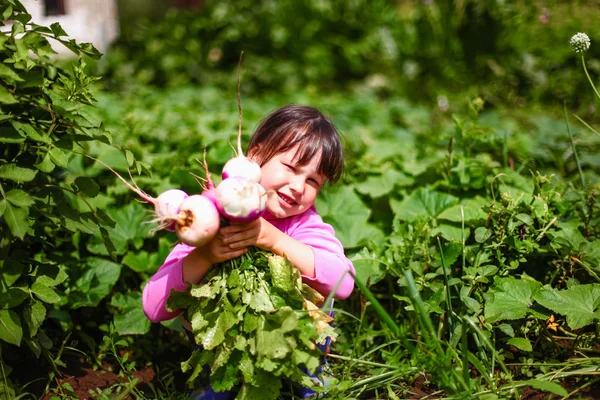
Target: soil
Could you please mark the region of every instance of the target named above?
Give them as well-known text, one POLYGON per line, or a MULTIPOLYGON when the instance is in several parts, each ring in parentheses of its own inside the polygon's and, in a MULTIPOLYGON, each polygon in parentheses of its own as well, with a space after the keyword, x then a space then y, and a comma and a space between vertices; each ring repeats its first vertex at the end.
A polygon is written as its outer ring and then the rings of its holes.
MULTIPOLYGON (((62 371, 62 376, 56 380, 56 387, 60 387, 63 383, 69 383, 73 389, 73 393, 68 393, 78 400, 91 399, 90 391, 96 392, 96 389, 105 389, 119 383, 123 384, 128 382, 127 378, 119 376, 118 373, 111 371, 112 367, 110 364, 103 364, 101 369, 94 370, 91 364, 83 359, 76 360, 78 361, 73 360, 68 363, 68 368, 62 371)), ((139 370, 131 372, 138 381, 136 387, 142 391, 147 388, 149 383, 153 381, 156 375, 151 365, 139 370)), ((41 399, 49 400, 52 394, 47 394, 41 399)))

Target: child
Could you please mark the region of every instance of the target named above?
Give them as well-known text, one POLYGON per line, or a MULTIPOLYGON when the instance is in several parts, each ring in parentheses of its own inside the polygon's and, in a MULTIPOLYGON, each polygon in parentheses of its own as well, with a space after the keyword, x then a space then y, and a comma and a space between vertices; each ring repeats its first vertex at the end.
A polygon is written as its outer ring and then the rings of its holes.
MULTIPOLYGON (((326 297, 330 294, 341 279, 334 297, 340 299, 348 298, 354 286, 353 276, 345 271, 355 272, 352 263, 345 257, 341 243, 335 238, 333 228, 322 221, 314 206, 315 199, 321 188, 326 182, 335 183, 341 176, 343 169, 343 153, 339 135, 334 125, 318 110, 310 106, 288 105, 276 110, 261 122, 250 141, 247 155, 261 166, 262 175, 261 184, 267 191, 273 190, 278 196, 269 196, 266 213, 263 217, 246 224, 234 224, 221 228, 215 238, 205 246, 194 248, 184 244, 178 244, 169 255, 162 266, 146 285, 143 294, 143 308, 146 315, 153 323, 176 317, 180 312, 169 312, 164 308, 172 288, 181 292, 186 289, 188 283, 199 284, 212 265, 244 254, 251 245, 289 258, 292 263, 301 273, 303 281, 326 297)), ((210 390, 194 397, 198 399, 233 399, 235 395, 223 393, 215 393, 210 390)))

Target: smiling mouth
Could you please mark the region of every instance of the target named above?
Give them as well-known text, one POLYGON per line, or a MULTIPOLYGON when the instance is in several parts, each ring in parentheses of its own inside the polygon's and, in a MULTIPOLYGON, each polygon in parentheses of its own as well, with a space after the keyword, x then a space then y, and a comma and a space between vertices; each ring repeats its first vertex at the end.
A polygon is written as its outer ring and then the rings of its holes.
POLYGON ((281 199, 286 203, 290 205, 296 205, 297 203, 292 199, 287 196, 284 195, 280 193, 278 193, 279 198, 281 199))

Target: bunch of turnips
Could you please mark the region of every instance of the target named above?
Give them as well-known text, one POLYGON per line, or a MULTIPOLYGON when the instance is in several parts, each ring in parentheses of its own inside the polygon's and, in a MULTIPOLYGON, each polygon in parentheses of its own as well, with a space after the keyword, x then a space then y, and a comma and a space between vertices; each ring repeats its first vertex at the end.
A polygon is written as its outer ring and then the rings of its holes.
POLYGON ((194 247, 202 246, 214 238, 221 225, 221 217, 230 222, 237 223, 248 223, 262 216, 266 209, 267 193, 260 184, 261 174, 261 169, 259 165, 244 155, 241 146, 241 131, 238 135, 237 155, 226 163, 222 171, 222 180, 218 187, 214 185, 205 159, 204 164, 206 172, 206 184, 202 193, 198 195, 189 195, 180 189, 171 189, 166 191, 154 198, 128 182, 111 168, 98 160, 107 167, 133 191, 147 202, 154 205, 155 211, 155 220, 159 225, 159 229, 174 231, 181 242, 194 247))

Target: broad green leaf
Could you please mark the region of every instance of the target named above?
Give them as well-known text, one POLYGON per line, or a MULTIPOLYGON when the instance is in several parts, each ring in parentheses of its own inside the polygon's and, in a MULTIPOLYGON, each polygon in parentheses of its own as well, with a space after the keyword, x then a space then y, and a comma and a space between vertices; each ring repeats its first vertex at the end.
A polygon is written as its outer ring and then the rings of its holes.
POLYGON ((470 229, 466 227, 463 232, 462 227, 459 227, 447 224, 440 224, 432 230, 430 235, 431 237, 440 236, 449 241, 456 242, 461 242, 468 239, 470 235, 470 229))
POLYGON ((5 164, 0 167, 0 178, 12 180, 16 182, 29 182, 35 178, 37 171, 27 168, 19 167, 14 164, 5 164))
POLYGON ((50 136, 45 135, 38 132, 34 126, 28 123, 24 123, 13 120, 12 119, 11 123, 16 130, 22 135, 27 137, 32 140, 48 144, 52 143, 50 136))
POLYGON ((100 192, 100 188, 98 184, 92 178, 84 177, 79 177, 75 179, 75 183, 80 192, 84 193, 88 197, 93 198, 97 196, 100 192))
POLYGON ((119 312, 115 314, 114 321, 115 327, 120 335, 145 334, 150 330, 151 323, 145 315, 142 306, 142 296, 140 292, 131 292, 126 294, 118 293, 111 298, 111 305, 118 308, 119 312))
POLYGON ((152 273, 156 271, 160 265, 158 264, 157 259, 157 255, 155 252, 151 253, 145 251, 141 251, 137 253, 130 252, 123 258, 122 262, 134 271, 139 273, 144 272, 152 273))
POLYGON ((209 328, 204 335, 201 342, 205 349, 210 350, 214 348, 224 340, 226 333, 239 321, 232 312, 228 310, 225 310, 220 312, 213 324, 209 328))
POLYGON ((439 214, 438 219, 442 219, 460 223, 463 221, 463 214, 461 214, 461 206, 464 214, 464 222, 466 223, 482 221, 486 220, 487 216, 485 209, 490 207, 491 200, 487 200, 481 197, 474 197, 476 198, 463 200, 458 204, 448 208, 439 214))
POLYGON ((76 308, 86 306, 97 306, 100 301, 109 294, 112 288, 119 278, 121 267, 120 265, 104 259, 92 257, 88 259, 88 266, 82 276, 77 280, 69 297, 69 300, 72 304, 72 308, 76 308))
POLYGON ((578 229, 570 228, 566 228, 559 231, 551 231, 546 234, 552 239, 551 246, 556 249, 560 249, 562 254, 572 254, 578 252, 581 248, 586 242, 585 239, 578 229))
POLYGON ((397 218, 411 222, 421 218, 435 218, 445 210, 458 203, 458 199, 454 196, 432 190, 428 188, 419 188, 402 201, 398 201, 391 198, 390 205, 397 218))
POLYGON ((597 309, 600 305, 600 284, 587 284, 583 285, 576 285, 564 290, 557 290, 547 285, 535 296, 535 300, 540 304, 558 314, 566 316, 567 323, 571 329, 578 329, 591 324, 597 319, 600 319, 600 310, 597 309))
POLYGON ((524 224, 529 226, 533 225, 534 221, 533 220, 528 214, 520 213, 515 216, 515 217, 524 224))
POLYGON ((13 96, 5 87, 0 85, 0 103, 5 104, 14 104, 18 102, 13 96))
POLYGON ((21 339, 22 341, 23 332, 20 318, 16 312, 12 310, 6 310, 0 309, 0 339, 20 347, 21 339))
POLYGON ((516 279, 512 276, 507 278, 497 278, 491 288, 484 295, 486 301, 484 313, 487 322, 491 323, 503 320, 513 320, 523 318, 530 310, 534 303, 534 298, 541 289, 541 283, 531 280, 516 279))
POLYGON ((477 243, 483 243, 487 241, 492 235, 492 230, 484 227, 478 227, 475 231, 475 239, 477 243))
POLYGON ((384 170, 383 174, 376 176, 370 176, 364 181, 355 185, 356 189, 359 193, 365 194, 373 198, 378 198, 392 192, 395 186, 408 186, 414 183, 414 179, 390 167, 384 170))
POLYGON ((29 228, 28 214, 28 210, 24 208, 16 207, 6 202, 4 211, 3 216, 10 229, 12 234, 22 240, 27 232, 29 228))
POLYGON ((385 263, 375 255, 370 253, 365 247, 362 251, 350 257, 350 258, 356 271, 356 276, 363 282, 369 282, 373 284, 381 280, 385 275, 385 263))
POLYGON ((12 286, 21 276, 22 272, 25 266, 19 262, 11 260, 4 260, 3 264, 0 268, 0 280, 4 282, 4 284, 8 287, 12 286))
POLYGON ((361 246, 371 240, 377 240, 382 238, 383 234, 379 229, 369 224, 368 221, 371 214, 370 210, 361 200, 350 186, 339 185, 327 189, 317 198, 316 207, 325 222, 331 224, 335 230, 335 234, 345 248, 353 248, 361 246))
POLYGON ((23 79, 11 68, 5 64, 4 63, 0 63, 0 77, 7 80, 9 82, 23 81, 23 79))
POLYGON ((13 308, 19 305, 26 299, 29 297, 29 290, 26 288, 13 286, 9 288, 5 291, 0 293, 0 308, 8 309, 13 308))
MULTIPOLYGON (((128 205, 119 209, 109 209, 105 211, 115 222, 115 228, 103 228, 106 230, 108 237, 112 242, 115 248, 115 253, 119 255, 125 254, 130 246, 134 241, 150 237, 152 228, 156 226, 156 223, 150 223, 151 219, 151 208, 145 208, 137 203, 133 202, 128 205)), ((88 242, 88 249, 95 254, 107 255, 108 254, 105 246, 102 241, 102 236, 100 232, 94 234, 93 239, 88 242)))
POLYGON ((35 199, 22 190, 18 189, 13 189, 6 193, 6 200, 18 207, 27 208, 35 203, 35 199))
POLYGON ((53 147, 49 152, 50 157, 53 162, 58 166, 62 168, 66 168, 68 164, 68 158, 66 154, 60 149, 56 147, 53 147))
POLYGON ((47 303, 55 303, 60 301, 60 297, 55 293, 53 289, 42 284, 36 281, 33 284, 30 289, 39 299, 47 303))
POLYGON ((22 143, 25 141, 25 137, 12 127, 2 126, 0 129, 0 143, 22 143))
POLYGON ((39 162, 38 162, 33 165, 41 171, 47 173, 49 173, 53 171, 56 165, 52 162, 50 155, 46 153, 39 162))
POLYGON ((528 352, 532 352, 532 346, 530 341, 526 338, 513 337, 508 340, 507 343, 514 346, 520 350, 528 352))
POLYGON ((37 301, 32 301, 32 303, 25 308, 24 317, 27 324, 29 328, 30 333, 30 337, 34 337, 36 335, 39 328, 46 317, 46 309, 42 303, 37 301))

